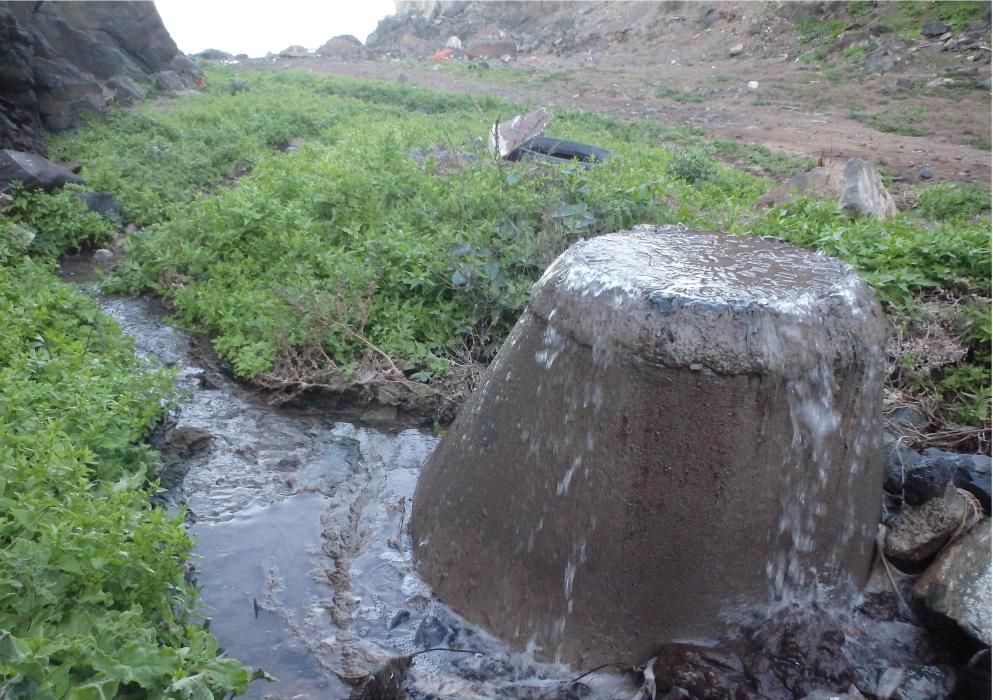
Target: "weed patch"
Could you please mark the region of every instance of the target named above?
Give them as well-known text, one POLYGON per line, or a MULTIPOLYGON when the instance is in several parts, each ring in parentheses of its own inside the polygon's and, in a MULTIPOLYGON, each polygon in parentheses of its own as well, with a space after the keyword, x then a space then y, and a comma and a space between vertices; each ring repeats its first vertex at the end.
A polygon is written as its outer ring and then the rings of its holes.
POLYGON ((218 698, 244 690, 250 677, 238 662, 221 658, 217 643, 192 614, 196 597, 183 576, 191 545, 180 518, 149 505, 157 455, 140 443, 170 392, 172 376, 143 366, 136 358, 131 344, 94 304, 54 278, 47 263, 26 258, 6 246, 0 256, 0 305, 5 327, 0 342, 0 575, 0 696, 6 698, 193 697, 218 698))
MULTIPOLYGON (((522 310, 530 287, 550 261, 574 240, 638 223, 681 223, 701 229, 774 236, 836 256, 858 268, 893 313, 913 313, 920 300, 938 295, 989 296, 989 239, 973 194, 937 193, 918 216, 902 215, 891 221, 851 220, 824 204, 798 203, 757 216, 750 205, 772 183, 718 163, 717 157, 782 178, 810 164, 736 142, 708 141, 702 131, 649 120, 623 121, 583 111, 558 112, 550 132, 557 137, 595 143, 613 151, 613 158, 594 168, 494 161, 486 153, 481 138, 496 117, 512 114, 515 106, 498 100, 480 101, 403 86, 285 72, 276 74, 237 74, 245 84, 234 96, 224 90, 174 106, 160 115, 166 120, 185 109, 215 109, 228 116, 227 100, 256 100, 250 113, 284 135, 293 114, 322 114, 326 120, 302 150, 288 155, 260 148, 250 175, 207 197, 176 189, 157 224, 130 239, 130 261, 114 283, 117 289, 154 291, 168 299, 181 322, 207 331, 240 376, 288 393, 310 386, 333 388, 370 384, 370 377, 433 387, 456 366, 490 359, 522 310), (460 153, 457 169, 431 153, 460 153), (950 213, 971 206, 975 217, 953 220, 950 213)), ((926 390, 945 398, 949 417, 969 400, 963 391, 939 388, 933 380, 926 390)), ((971 349, 941 371, 970 367, 989 378, 971 349)), ((102 137, 101 150, 114 153, 114 133, 89 131, 76 137, 83 142, 102 137)), ((140 176, 151 157, 146 152, 133 154, 134 188, 147 186, 140 176)), ((176 165, 176 178, 188 181, 192 176, 176 165)), ((207 74, 215 85, 232 78, 207 74)), ((158 119, 157 113, 143 112, 138 119, 158 119)))

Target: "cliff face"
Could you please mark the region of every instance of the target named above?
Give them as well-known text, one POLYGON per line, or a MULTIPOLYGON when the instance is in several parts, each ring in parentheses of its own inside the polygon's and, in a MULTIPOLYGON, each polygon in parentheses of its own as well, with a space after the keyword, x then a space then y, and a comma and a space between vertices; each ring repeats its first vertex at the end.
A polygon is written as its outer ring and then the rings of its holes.
POLYGON ((144 96, 148 85, 153 83, 166 90, 194 86, 199 76, 196 66, 180 52, 166 30, 152 2, 0 2, 0 147, 44 153, 43 130, 60 131, 76 127, 82 114, 103 111, 111 102, 128 103, 144 96))
POLYGON ((648 42, 661 40, 671 29, 676 15, 697 19, 709 11, 715 13, 719 4, 667 0, 650 2, 623 0, 542 1, 502 0, 495 2, 444 0, 396 0, 396 14, 383 19, 367 41, 368 48, 393 55, 429 55, 443 46, 448 37, 457 36, 463 43, 484 42, 495 40, 514 41, 520 51, 527 53, 537 50, 553 53, 566 54, 621 44, 629 40, 648 42))

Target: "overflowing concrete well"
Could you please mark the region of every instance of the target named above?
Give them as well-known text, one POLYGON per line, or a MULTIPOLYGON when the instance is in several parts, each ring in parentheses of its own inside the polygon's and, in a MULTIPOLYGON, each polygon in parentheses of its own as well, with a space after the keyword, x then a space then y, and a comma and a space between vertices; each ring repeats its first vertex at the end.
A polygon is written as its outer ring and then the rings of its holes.
POLYGON ((869 288, 850 268, 834 260, 769 239, 689 232, 671 227, 640 227, 578 243, 559 257, 533 289, 530 304, 500 352, 484 385, 476 392, 424 468, 415 495, 410 529, 421 574, 437 593, 463 615, 516 646, 584 668, 616 660, 643 661, 665 640, 716 637, 728 615, 782 599, 850 591, 868 576, 881 492, 881 461, 877 458, 886 322, 869 288))

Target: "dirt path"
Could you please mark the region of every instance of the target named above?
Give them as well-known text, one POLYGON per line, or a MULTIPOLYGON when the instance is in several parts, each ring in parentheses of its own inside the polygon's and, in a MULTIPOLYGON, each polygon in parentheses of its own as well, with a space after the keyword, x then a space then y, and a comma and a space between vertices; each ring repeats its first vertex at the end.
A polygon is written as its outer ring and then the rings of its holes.
POLYGON ((713 137, 757 144, 806 158, 870 158, 893 175, 898 188, 932 178, 990 184, 990 151, 963 143, 990 141, 990 98, 986 92, 974 89, 941 95, 898 91, 893 76, 839 80, 836 69, 819 69, 795 62, 763 58, 698 62, 684 53, 672 58, 647 49, 638 54, 560 57, 527 55, 508 67, 496 62, 487 69, 468 70, 463 62, 444 64, 422 59, 348 61, 329 58, 284 59, 257 67, 269 69, 302 68, 316 72, 411 83, 446 92, 496 95, 535 106, 578 108, 629 119, 646 118, 703 128, 713 137), (886 130, 875 129, 861 120, 882 122, 886 130), (923 136, 904 135, 893 130, 928 134, 923 136), (758 89, 747 87, 750 80, 758 81, 758 89))

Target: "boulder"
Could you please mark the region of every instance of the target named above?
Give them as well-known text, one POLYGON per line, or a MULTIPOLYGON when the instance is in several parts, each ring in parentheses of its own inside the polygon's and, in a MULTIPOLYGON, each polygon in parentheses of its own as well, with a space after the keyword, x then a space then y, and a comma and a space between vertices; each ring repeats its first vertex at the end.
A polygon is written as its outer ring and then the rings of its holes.
POLYGON ((330 56, 348 58, 362 58, 365 54, 365 49, 361 42, 353 36, 349 35, 343 35, 334 37, 317 49, 317 54, 323 56, 330 56))
POLYGON ((948 484, 942 496, 934 498, 919 506, 906 505, 896 518, 889 523, 885 543, 885 553, 889 558, 902 562, 923 562, 936 554, 967 521, 970 515, 968 500, 952 484, 948 484))
POLYGON ((82 114, 107 109, 107 96, 115 96, 119 103, 133 102, 144 96, 137 84, 151 82, 151 76, 163 70, 172 70, 183 76, 194 76, 195 66, 186 63, 162 23, 153 2, 14 2, 0 4, 0 147, 45 154, 42 128, 59 131, 76 127, 82 114))
POLYGON ((949 25, 941 21, 935 20, 924 25, 921 31, 922 35, 928 38, 937 38, 949 32, 949 25))
POLYGON ((160 90, 173 92, 185 89, 186 85, 178 74, 170 70, 158 72, 155 76, 155 84, 160 90))
POLYGON ((285 58, 305 58, 310 55, 309 51, 304 47, 299 45, 292 45, 279 52, 279 56, 285 58))
POLYGON ((196 56, 201 59, 213 61, 220 61, 231 60, 235 57, 227 52, 221 50, 208 48, 196 54, 196 56))
POLYGON ((467 50, 467 55, 469 59, 482 58, 498 58, 504 56, 516 57, 518 53, 518 47, 516 42, 512 40, 498 39, 491 40, 480 40, 472 41, 467 50))
POLYGON ((895 201, 885 188, 872 162, 859 159, 851 159, 842 164, 834 164, 799 173, 782 185, 759 198, 756 202, 756 208, 768 207, 805 197, 817 199, 835 200, 839 208, 851 216, 869 215, 887 219, 897 213, 895 201))
POLYGON ((106 82, 106 86, 113 92, 114 98, 119 104, 129 105, 141 101, 147 96, 147 90, 125 74, 111 78, 106 82))
POLYGON ((953 627, 966 635, 975 642, 987 647, 991 646, 991 532, 990 519, 986 518, 940 556, 917 582, 913 590, 915 600, 926 612, 925 619, 943 631, 953 627))
POLYGON ((26 189, 42 189, 49 191, 56 189, 70 183, 76 184, 83 183, 82 179, 74 174, 69 170, 39 155, 7 149, 0 151, 0 189, 6 190, 11 188, 14 182, 21 182, 26 189))

